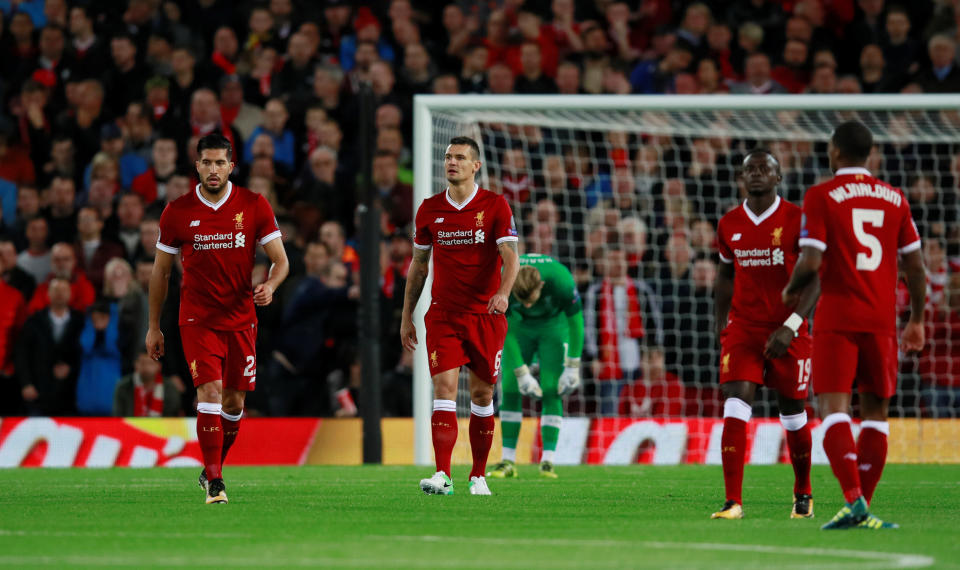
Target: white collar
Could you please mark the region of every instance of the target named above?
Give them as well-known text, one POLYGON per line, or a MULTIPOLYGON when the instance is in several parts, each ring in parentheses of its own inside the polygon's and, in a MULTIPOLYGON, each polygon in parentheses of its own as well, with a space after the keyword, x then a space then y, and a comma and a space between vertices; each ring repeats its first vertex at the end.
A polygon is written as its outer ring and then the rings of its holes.
POLYGON ((479 189, 479 185, 475 183, 473 192, 461 203, 456 202, 450 197, 449 186, 445 191, 445 196, 448 203, 452 206, 458 210, 461 210, 467 206, 477 194, 479 189))
POLYGON ((839 169, 835 172, 835 176, 850 175, 863 174, 861 175, 871 176, 870 171, 863 167, 845 167, 839 169))
POLYGON ((205 205, 216 211, 228 200, 232 192, 232 182, 228 180, 225 194, 218 202, 214 203, 204 198, 200 190, 200 184, 197 184, 195 188, 195 192, 199 200, 205 205))
POLYGON ((749 219, 753 222, 755 226, 758 226, 775 212, 781 203, 781 199, 779 195, 777 195, 772 205, 766 210, 758 216, 754 214, 748 206, 745 199, 743 203, 743 208, 749 219))

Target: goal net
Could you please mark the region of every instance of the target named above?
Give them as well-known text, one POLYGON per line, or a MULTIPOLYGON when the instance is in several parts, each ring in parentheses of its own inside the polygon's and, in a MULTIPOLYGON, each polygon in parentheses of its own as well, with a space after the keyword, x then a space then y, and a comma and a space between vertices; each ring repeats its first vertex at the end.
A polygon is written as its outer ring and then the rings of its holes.
MULTIPOLYGON (((714 334, 713 285, 718 263, 715 228, 720 217, 744 199, 737 172, 746 150, 759 146, 769 148, 780 161, 783 178, 778 190, 785 199, 800 205, 806 188, 831 176, 826 145, 834 126, 849 118, 860 118, 873 131, 876 145, 867 166, 877 176, 904 190, 923 238, 928 273, 927 348, 920 356, 901 356, 899 389, 891 404, 891 461, 960 461, 950 443, 959 430, 955 420, 960 409, 960 227, 957 223, 957 194, 960 183, 960 98, 949 96, 664 96, 417 96, 415 103, 414 162, 417 201, 446 188, 441 158, 452 136, 467 135, 480 142, 482 166, 479 184, 508 198, 517 222, 521 252, 550 254, 571 269, 584 300, 586 324, 582 387, 566 399, 556 463, 719 463, 722 402, 718 385, 719 345, 714 334), (625 298, 615 302, 603 280, 627 283, 625 298)), ((752 463, 770 463, 787 460, 774 393, 758 390, 750 431, 752 463)), ((415 370, 416 461, 423 464, 432 461, 429 424, 433 396, 424 354, 417 355, 415 370)), ((538 462, 538 402, 526 398, 518 460, 538 462)), ((462 418, 469 416, 469 396, 463 377, 458 406, 462 418)), ((468 438, 462 429, 455 460, 469 461, 468 438)), ((904 284, 896 308, 901 317, 910 308, 904 284)), ((816 427, 814 461, 826 463, 816 427)), ((807 415, 815 419, 816 401, 811 395, 807 415)), ((499 434, 490 461, 499 459, 499 434)))

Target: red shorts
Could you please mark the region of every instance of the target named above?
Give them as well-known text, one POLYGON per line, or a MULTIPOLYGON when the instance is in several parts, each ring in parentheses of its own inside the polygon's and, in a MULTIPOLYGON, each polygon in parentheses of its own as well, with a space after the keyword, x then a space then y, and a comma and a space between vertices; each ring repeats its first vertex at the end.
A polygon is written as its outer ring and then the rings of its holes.
POLYGON ((251 391, 255 390, 256 374, 256 353, 255 349, 256 333, 256 326, 238 331, 226 331, 214 330, 199 326, 181 326, 181 337, 184 353, 195 388, 210 381, 223 380, 223 387, 241 391, 251 391))
POLYGON ((507 331, 507 320, 503 314, 463 313, 439 310, 432 306, 425 315, 426 343, 431 375, 466 365, 477 377, 493 385, 497 382, 500 372, 502 352, 507 331))
POLYGON ((813 347, 813 378, 815 394, 828 393, 850 393, 855 381, 859 391, 871 393, 881 398, 890 398, 896 392, 897 382, 898 345, 895 333, 888 334, 868 332, 815 331, 813 347))
POLYGON ((769 335, 776 329, 730 325, 722 332, 721 340, 720 384, 739 380, 767 386, 787 398, 798 400, 806 400, 811 373, 811 338, 805 330, 790 343, 786 354, 776 359, 766 359, 763 354, 769 335))

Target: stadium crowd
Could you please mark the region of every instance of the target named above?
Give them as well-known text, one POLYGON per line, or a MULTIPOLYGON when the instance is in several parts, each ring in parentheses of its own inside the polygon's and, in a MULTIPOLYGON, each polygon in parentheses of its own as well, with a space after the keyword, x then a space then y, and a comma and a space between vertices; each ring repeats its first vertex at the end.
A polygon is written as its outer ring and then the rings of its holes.
MULTIPOLYGON (((368 81, 376 103, 372 176, 382 208, 381 300, 385 414, 411 414, 411 357, 397 342, 405 276, 411 257, 413 95, 418 93, 577 94, 960 93, 960 1, 894 3, 882 0, 588 1, 561 0, 426 2, 139 0, 119 1, 0 0, 0 415, 190 415, 195 408, 178 336, 177 274, 163 313, 167 355, 161 366, 142 353, 147 317, 146 294, 163 206, 195 187, 196 140, 218 130, 234 144, 235 182, 266 196, 277 213, 292 272, 271 306, 259 308, 259 389, 246 401, 249 412, 273 415, 354 415, 361 393, 357 343, 358 256, 354 246, 359 161, 357 92, 368 81)), ((579 144, 558 144, 548 132, 516 133, 494 125, 484 129, 485 146, 497 155, 489 186, 511 199, 527 251, 553 254, 574 270, 585 300, 587 384, 569 403, 569 412, 638 415, 719 415, 712 316, 716 221, 739 196, 735 172, 744 145, 704 138, 638 137, 615 132, 593 133, 579 144), (628 319, 616 319, 613 296, 620 289, 628 298, 628 319)), ((896 410, 953 417, 960 408, 960 227, 957 223, 960 142, 937 145, 879 145, 871 169, 904 188, 924 237, 929 277, 929 349, 904 365, 904 385, 921 397, 897 402, 896 410)), ((785 197, 799 204, 803 189, 825 170, 822 152, 803 142, 771 144, 783 164, 785 197)), ((263 256, 253 278, 262 280, 268 265, 263 256)))

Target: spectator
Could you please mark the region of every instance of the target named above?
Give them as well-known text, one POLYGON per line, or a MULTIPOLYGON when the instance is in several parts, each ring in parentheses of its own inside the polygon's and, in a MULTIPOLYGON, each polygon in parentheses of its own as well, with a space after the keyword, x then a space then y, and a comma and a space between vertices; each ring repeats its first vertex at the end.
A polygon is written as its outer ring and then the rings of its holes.
POLYGON ((685 407, 685 387, 676 375, 666 370, 663 351, 655 348, 646 351, 642 358, 642 374, 641 378, 629 384, 621 394, 618 406, 618 415, 626 417, 651 417, 655 418, 674 417, 682 417, 686 414, 685 407))
POLYGON ((141 337, 145 337, 147 331, 148 309, 146 294, 134 278, 132 266, 124 259, 119 257, 110 260, 105 266, 103 288, 101 292, 103 299, 118 305, 118 323, 119 337, 118 346, 123 356, 123 372, 128 373, 137 354, 142 348, 141 337))
MULTIPOLYGON (((319 233, 320 241, 327 246, 332 259, 342 262, 351 274, 355 274, 359 272, 359 256, 354 248, 350 245, 346 243, 346 236, 343 224, 333 219, 322 224, 319 233)), ((354 283, 358 280, 355 278, 350 281, 354 283)))
POLYGON ((956 41, 951 37, 944 34, 939 34, 932 37, 928 43, 928 52, 930 60, 930 65, 921 70, 913 80, 918 83, 925 93, 951 93, 960 92, 960 70, 956 63, 956 41))
POLYGON ((487 64, 489 55, 487 47, 481 43, 476 43, 467 48, 462 62, 459 81, 460 81, 460 91, 466 93, 484 93, 488 90, 487 77, 487 64))
POLYGON ((81 354, 76 392, 76 403, 78 412, 83 415, 94 416, 110 416, 113 408, 113 398, 117 383, 121 376, 121 355, 118 344, 119 336, 118 322, 119 318, 117 304, 100 301, 93 304, 79 337, 81 354))
POLYGON ((126 34, 121 34, 112 36, 110 45, 112 64, 106 71, 104 87, 107 94, 107 104, 109 108, 115 110, 126 109, 129 103, 141 99, 143 95, 143 86, 149 76, 148 70, 138 63, 138 48, 132 37, 126 34))
POLYGON ((745 81, 734 83, 729 91, 733 94, 782 94, 788 92, 786 88, 771 77, 770 59, 765 53, 754 53, 747 57, 745 64, 745 81))
POLYGON ((152 143, 154 139, 153 123, 149 112, 141 98, 127 105, 126 113, 119 121, 124 144, 119 153, 122 162, 125 156, 134 155, 144 162, 141 167, 145 171, 148 163, 151 159, 152 143))
POLYGON ((435 77, 432 84, 432 93, 440 95, 454 95, 460 93, 460 88, 457 76, 451 73, 442 73, 435 77))
POLYGON ((78 237, 75 246, 75 257, 78 261, 77 265, 87 276, 95 291, 101 291, 104 283, 104 268, 110 260, 116 257, 123 258, 125 253, 122 246, 117 243, 104 240, 102 234, 104 224, 97 209, 90 206, 79 209, 77 220, 78 237))
POLYGON ((47 219, 39 216, 26 221, 25 236, 28 245, 17 257, 17 266, 21 268, 32 277, 35 283, 45 282, 52 270, 51 259, 51 253, 48 244, 49 231, 47 219))
POLYGON ((55 176, 51 184, 50 193, 50 205, 44 214, 49 224, 49 242, 73 242, 76 235, 76 225, 77 215, 75 207, 76 197, 75 185, 72 179, 64 176, 55 176))
POLYGON ((127 258, 132 259, 140 242, 140 224, 143 220, 144 209, 143 204, 143 197, 138 194, 132 193, 122 195, 117 203, 117 239, 123 246, 127 258))
POLYGON ((103 41, 95 34, 94 19, 89 6, 82 4, 76 4, 70 8, 69 17, 69 28, 72 50, 75 61, 74 70, 77 75, 84 78, 99 76, 108 55, 107 48, 103 41))
POLYGON ((805 90, 810 78, 809 68, 807 67, 808 53, 808 45, 798 40, 788 40, 784 47, 782 57, 782 64, 775 67, 771 73, 771 78, 785 87, 790 93, 799 94, 805 90))
MULTIPOLYGON (((0 279, 0 412, 4 415, 15 415, 19 413, 17 404, 20 400, 19 387, 14 376, 14 344, 17 338, 26 318, 26 306, 24 298, 20 291, 10 284, 4 279, 0 279)), ((9 257, 0 250, 0 275, 6 276, 8 270, 16 267, 9 265, 9 257)), ((0 242, 0 249, 7 243, 12 246, 12 242, 0 242)))
POLYGON ((189 110, 191 97, 203 84, 196 74, 196 57, 188 46, 179 46, 173 49, 171 58, 172 76, 168 89, 169 95, 169 111, 164 113, 164 120, 168 123, 189 118, 190 114, 189 110))
POLYGON ((641 347, 656 348, 662 346, 662 333, 659 304, 655 294, 645 282, 628 278, 625 253, 619 246, 611 245, 600 253, 602 277, 591 285, 587 291, 584 301, 585 335, 585 354, 592 362, 593 377, 598 384, 599 412, 604 415, 616 414, 620 394, 624 386, 638 378, 640 373, 641 357, 641 347))
POLYGON ((883 50, 883 57, 887 64, 887 68, 897 74, 906 77, 914 76, 919 70, 919 62, 923 54, 920 42, 910 35, 911 27, 911 20, 907 10, 898 6, 891 6, 887 9, 885 28, 886 33, 880 44, 883 50))
POLYGON ((921 394, 923 406, 925 413, 935 418, 954 418, 960 408, 960 345, 957 341, 960 337, 960 273, 953 273, 949 278, 945 306, 929 308, 926 323, 928 346, 920 356, 918 362, 918 372, 922 381, 921 394))
POLYGON ((375 187, 383 209, 388 217, 390 225, 394 228, 403 228, 411 223, 413 210, 413 190, 411 186, 399 182, 397 176, 398 169, 396 156, 386 151, 378 151, 373 160, 372 173, 373 183, 375 187))
POLYGON ((28 305, 30 315, 48 307, 52 301, 48 291, 51 280, 56 279, 66 280, 70 285, 71 292, 69 302, 72 309, 83 312, 94 302, 97 295, 92 285, 82 271, 77 268, 77 262, 74 248, 70 243, 61 242, 55 244, 51 249, 51 277, 39 283, 28 305))
POLYGON ((544 73, 540 44, 533 41, 527 41, 521 46, 520 55, 520 63, 521 71, 515 81, 515 92, 521 94, 548 94, 557 92, 557 87, 554 81, 544 73))
POLYGON ((580 37, 581 24, 575 19, 575 4, 573 0, 552 0, 551 5, 552 21, 547 25, 551 29, 560 57, 564 57, 574 53, 580 53, 583 49, 583 44, 580 37))
POLYGON ((889 78, 887 72, 882 49, 877 44, 869 44, 864 46, 860 56, 860 82, 865 93, 891 93, 899 91, 900 85, 889 78))
POLYGON ((23 185, 33 185, 36 180, 34 166, 29 155, 21 145, 14 144, 11 138, 12 130, 4 126, 0 130, 0 183, 9 187, 0 191, 5 221, 9 214, 10 220, 15 215, 16 193, 16 186, 23 185))
POLYGON ((569 60, 565 60, 558 65, 556 81, 558 94, 572 95, 583 94, 580 83, 580 69, 577 64, 569 60))
POLYGON ((375 48, 375 52, 379 58, 389 63, 394 63, 395 55, 392 45, 381 37, 381 25, 368 7, 357 8, 357 14, 354 20, 354 26, 355 34, 343 38, 340 45, 340 66, 346 73, 352 71, 356 65, 357 61, 356 55, 360 44, 365 43, 371 44, 375 48))
POLYGON ((213 35, 213 48, 209 62, 204 67, 208 85, 217 85, 222 76, 236 74, 239 61, 239 44, 236 33, 230 26, 220 26, 213 35))
MULTIPOLYGON (((119 186, 124 190, 130 189, 134 179, 148 169, 148 164, 142 157, 132 152, 126 152, 123 132, 117 124, 113 122, 103 124, 100 133, 100 150, 115 162, 118 169, 118 178, 119 186)), ((94 177, 93 169, 97 161, 95 156, 93 161, 88 167, 84 178, 88 181, 94 177)))
POLYGON ((112 415, 120 417, 174 417, 183 415, 180 403, 181 395, 185 390, 182 381, 178 383, 178 377, 163 374, 160 362, 155 360, 145 352, 140 352, 136 359, 134 372, 119 379, 114 392, 112 415))
POLYGON ((854 71, 857 67, 857 58, 865 45, 872 44, 877 44, 886 39, 884 11, 884 0, 858 0, 859 11, 856 18, 851 21, 841 35, 843 41, 838 53, 842 56, 841 67, 845 72, 854 71))
POLYGON ((515 81, 512 73, 507 65, 503 63, 495 63, 487 69, 487 76, 488 92, 491 94, 513 94, 515 81))
POLYGON ((28 415, 37 416, 69 415, 75 411, 75 386, 80 359, 79 338, 84 325, 83 313, 70 309, 71 299, 71 285, 68 280, 55 277, 49 284, 50 303, 47 309, 33 314, 26 321, 17 342, 15 358, 15 364, 22 397, 28 415))
POLYGON ((837 78, 833 67, 826 65, 820 65, 815 67, 814 71, 812 75, 810 84, 806 92, 810 94, 829 94, 837 92, 837 78))
POLYGON ((237 131, 244 140, 250 140, 256 127, 262 123, 263 117, 263 110, 259 107, 244 101, 244 90, 241 78, 236 75, 225 75, 220 82, 221 114, 224 125, 237 131))
POLYGON ((33 276, 18 265, 18 256, 14 242, 8 239, 0 239, 0 266, 2 266, 2 271, 0 271, 0 281, 1 281, 19 291, 25 302, 31 298, 36 285, 36 281, 33 276))
POLYGON ((688 69, 693 59, 693 55, 689 47, 679 43, 671 49, 663 59, 640 62, 630 74, 630 81, 634 93, 647 94, 661 94, 673 91, 673 83, 676 75, 688 69))
POLYGON ((178 151, 176 142, 173 138, 162 136, 153 141, 151 154, 152 164, 146 171, 136 177, 131 184, 131 191, 141 196, 145 204, 151 204, 159 200, 166 201, 167 197, 167 185, 171 177, 177 172, 178 151))
POLYGON ((104 109, 104 87, 97 79, 89 79, 81 82, 77 90, 77 97, 78 103, 76 109, 62 115, 58 120, 57 130, 72 139, 76 150, 76 164, 87 165, 100 148, 100 134, 102 124, 109 121, 110 113, 104 109))
POLYGON ((422 43, 409 43, 403 47, 403 64, 399 71, 397 91, 405 99, 421 93, 429 93, 431 82, 436 73, 436 69, 427 50, 422 43))
POLYGON ((310 93, 316 58, 315 47, 305 34, 298 32, 290 36, 287 48, 287 56, 280 71, 275 78, 276 86, 271 85, 271 94, 275 93, 293 95, 310 93))
POLYGON ((729 92, 729 88, 723 80, 720 68, 715 60, 708 58, 703 58, 697 65, 696 78, 699 89, 699 94, 723 94, 729 92))
MULTIPOLYGON (((342 189, 336 173, 337 163, 337 153, 329 147, 321 146, 312 152, 302 174, 294 185, 294 195, 290 203, 294 205, 298 204, 319 208, 319 214, 323 219, 334 220, 346 220, 352 210, 348 197, 342 189)), ((316 226, 311 228, 301 225, 300 232, 310 231, 309 235, 316 231, 316 226)), ((296 215, 309 212, 298 212, 296 205, 292 209, 296 215)))
POLYGON ((289 115, 285 105, 281 99, 276 98, 268 100, 263 116, 264 120, 262 125, 253 130, 252 137, 248 142, 244 152, 244 160, 249 163, 253 158, 253 142, 261 134, 268 134, 273 142, 274 151, 271 158, 282 165, 287 171, 292 171, 295 165, 295 152, 296 146, 293 134, 286 126, 289 115))

